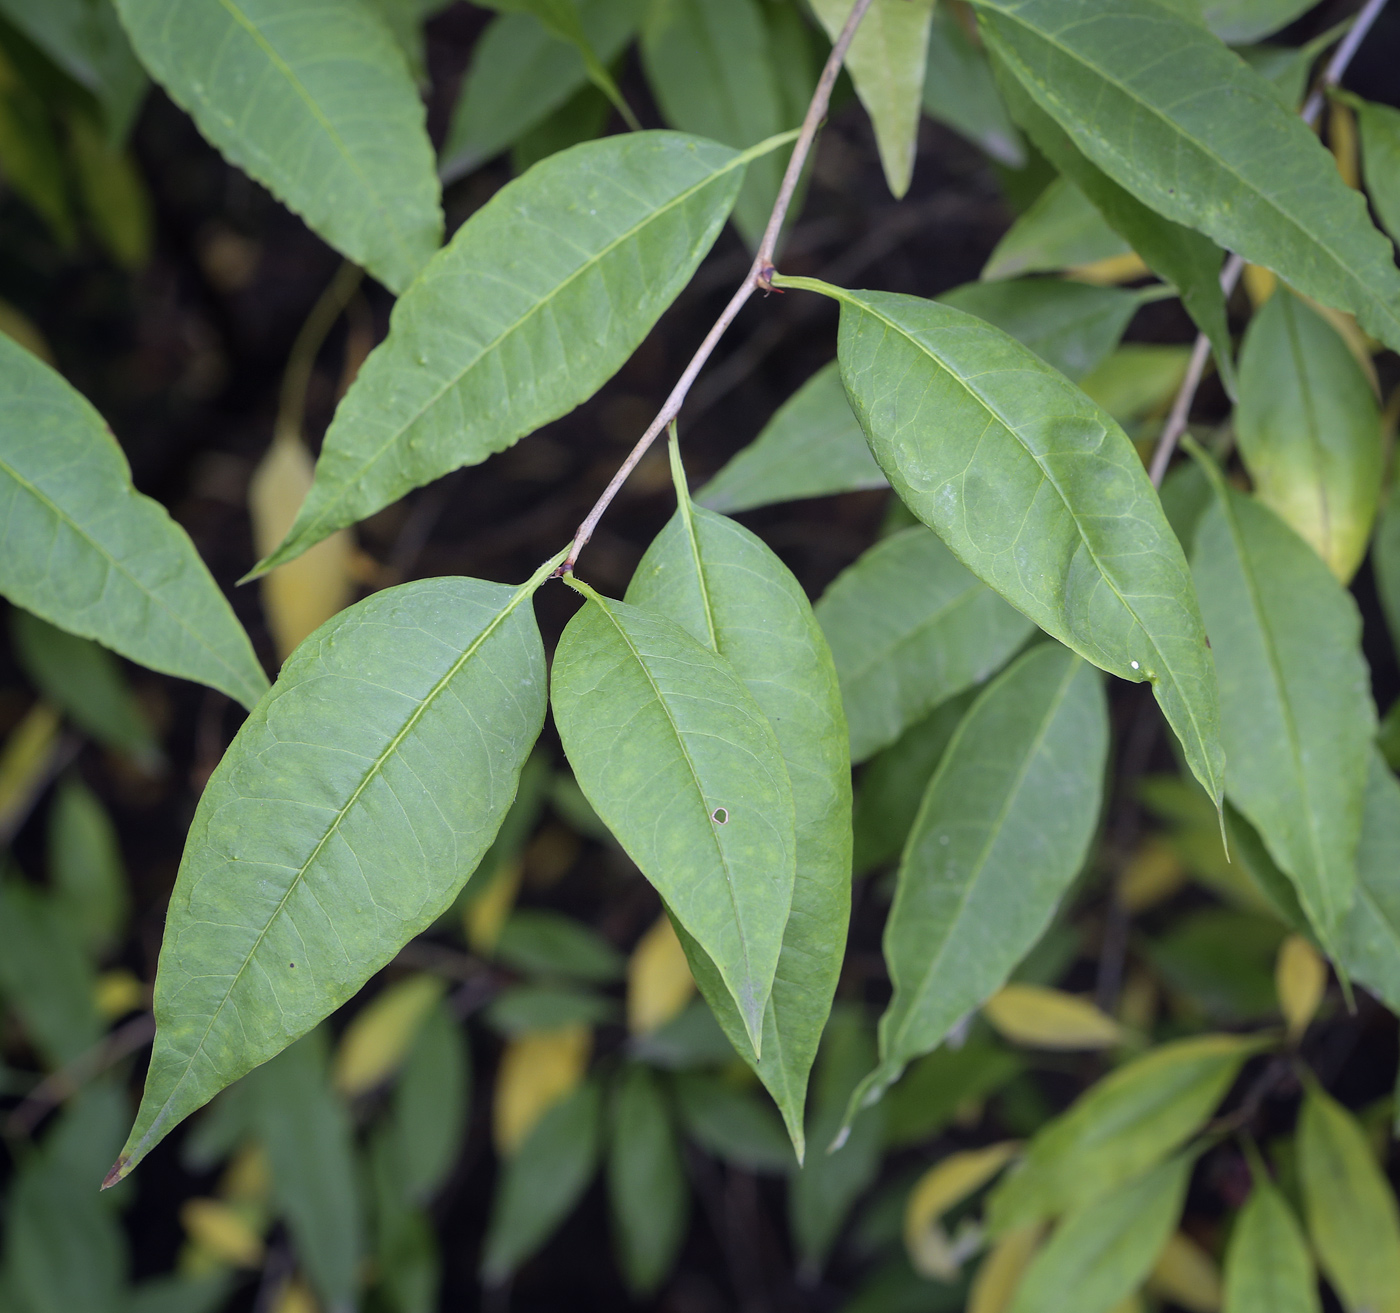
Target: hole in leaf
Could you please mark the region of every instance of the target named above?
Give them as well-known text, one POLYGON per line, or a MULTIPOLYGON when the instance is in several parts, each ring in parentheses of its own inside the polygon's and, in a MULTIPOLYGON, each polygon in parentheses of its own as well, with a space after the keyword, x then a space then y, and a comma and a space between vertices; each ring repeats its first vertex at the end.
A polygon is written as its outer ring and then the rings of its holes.
POLYGON ((728 823, 729 817, 727 810, 722 807, 717 807, 712 814, 712 820, 719 825, 723 825, 728 823))

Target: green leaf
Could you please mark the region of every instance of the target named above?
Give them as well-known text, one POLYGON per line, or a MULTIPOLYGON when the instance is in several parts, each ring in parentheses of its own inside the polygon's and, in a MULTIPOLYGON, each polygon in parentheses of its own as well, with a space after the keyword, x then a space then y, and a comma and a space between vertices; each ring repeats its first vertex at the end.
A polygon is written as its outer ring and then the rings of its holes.
POLYGON ((786 285, 807 285, 841 299, 839 354, 846 389, 873 451, 903 502, 942 537, 962 563, 1051 635, 1107 671, 1132 681, 1148 680, 1197 777, 1215 801, 1221 799, 1223 767, 1214 672, 1186 563, 1135 450, 1114 422, 1068 381, 1002 332, 947 306, 897 294, 847 291, 785 278, 786 285))
POLYGON ((465 1034, 447 1004, 440 1000, 426 1016, 392 1092, 386 1127, 391 1138, 396 1173, 407 1201, 427 1205, 452 1172, 464 1141, 471 1094, 471 1061, 465 1034))
POLYGON ((16 656, 34 685, 81 729, 104 746, 133 755, 150 767, 160 760, 149 721, 127 683, 116 660, 98 644, 55 627, 18 607, 10 615, 10 630, 16 656))
POLYGON ((1332 158, 1308 127, 1281 103, 1275 91, 1205 29, 1154 0, 1124 0, 1107 7, 1090 0, 978 0, 979 17, 998 54, 1047 115, 1051 115, 1091 161, 1140 201, 1175 222, 1194 228, 1255 264, 1270 268, 1305 295, 1356 314, 1363 327, 1393 347, 1400 347, 1400 279, 1390 247, 1370 223, 1364 198, 1344 183, 1332 158))
POLYGON ((319 1297, 329 1308, 351 1308, 355 1300, 363 1241, 352 1128, 348 1112, 331 1089, 328 1074, 328 1039, 323 1029, 303 1037, 250 1077, 253 1125, 262 1142, 271 1172, 274 1204, 287 1222, 297 1254, 319 1297))
POLYGON ((1009 279, 1028 273, 1059 270, 1093 264, 1130 253, 1132 248, 1109 224, 1089 199, 1068 178, 1061 176, 1052 181, 1000 239, 980 274, 983 280, 1009 279))
POLYGON ((505 1166, 498 1185, 484 1246, 482 1278, 489 1285, 499 1285, 545 1243, 577 1203, 594 1175, 599 1157, 601 1133, 601 1096, 597 1084, 589 1080, 546 1112, 505 1166))
POLYGON ((994 1231, 999 1233, 1090 1205, 1161 1161, 1187 1140, 1206 1120, 1231 1086, 1244 1061, 1261 1046, 1257 1039, 1227 1035, 1206 1035, 1164 1044, 1110 1073, 1034 1137, 1021 1170, 1004 1179, 990 1198, 988 1220, 994 1231))
POLYGON ((1081 389, 1120 423, 1126 425, 1143 419, 1152 413, 1164 411, 1176 393, 1188 367, 1191 351, 1189 346, 1129 343, 1118 347, 1088 374, 1078 380, 1081 389))
POLYGON ((1257 41, 1287 26, 1305 12, 1314 7, 1314 0, 1199 0, 1202 19, 1211 32, 1229 45, 1240 45, 1257 41))
MULTIPOLYGON (((506 13, 491 22, 473 47, 471 60, 441 153, 440 173, 450 183, 499 153, 567 102, 589 81, 579 50, 554 35, 529 13, 506 13)), ((579 0, 579 24, 596 54, 605 63, 611 63, 633 37, 641 15, 638 0, 579 0)))
POLYGON ((984 1038, 974 1037, 956 1050, 945 1045, 913 1063, 882 1100, 886 1141, 892 1147, 905 1147, 929 1140, 954 1121, 960 1108, 982 1102, 1022 1073, 1024 1065, 1022 1058, 984 1038))
POLYGON ((831 644, 849 725, 851 760, 859 763, 889 744, 943 701, 988 678, 1024 643, 1034 626, 962 566, 937 536, 919 524, 878 541, 832 583, 817 605, 817 616, 831 644))
POLYGON ((961 1018, 992 996, 1045 931, 1059 901, 1082 867, 1098 816, 1108 739, 1107 710, 1101 680, 1094 670, 1057 643, 1033 647, 987 687, 962 720, 927 789, 905 849, 882 943, 895 994, 880 1022, 880 1065, 859 1091, 867 1102, 879 1097, 911 1059, 934 1049, 961 1018))
POLYGON ((227 159, 266 186, 329 243, 397 293, 403 291, 441 243, 443 227, 439 188, 421 102, 403 54, 380 14, 365 0, 345 0, 329 9, 317 0, 116 0, 122 20, 144 65, 227 159))
POLYGON ((1192 1155, 1181 1155, 1120 1186, 1102 1198, 1071 1213, 1028 1266, 1007 1313, 1053 1313, 1066 1307, 1065 1300, 1070 1291, 1075 1313, 1108 1313, 1143 1282, 1178 1224, 1193 1164, 1192 1155))
MULTIPOLYGON (((1212 1023, 1235 1024, 1276 1013, 1275 962, 1286 931, 1277 919, 1218 907, 1210 907, 1191 913, 1175 923, 1168 932, 1146 944, 1146 957, 1169 987, 1196 1003, 1212 1023)), ((1247 865, 1241 854, 1232 854, 1242 866, 1247 865)))
POLYGON ((603 135, 614 109, 604 95, 593 84, 587 84, 566 102, 520 136, 511 148, 510 156, 511 172, 516 175, 522 174, 548 156, 603 135))
POLYGON ((619 1021, 619 1009, 616 1001, 597 994, 568 987, 523 985, 505 989, 492 1000, 485 1012, 485 1018, 492 1027, 506 1035, 526 1034, 556 1030, 580 1024, 592 1025, 619 1021))
POLYGON ((670 911, 715 965, 734 999, 756 1053, 793 894, 795 853, 793 793, 778 741, 762 710, 728 663, 667 617, 602 597, 576 582, 589 601, 568 624, 556 650, 552 676, 552 710, 567 755, 584 794, 664 900, 670 911))
POLYGON ((464 465, 476 464, 587 399, 626 361, 705 256, 733 204, 748 156, 708 142, 672 133, 650 131, 589 142, 549 158, 500 191, 463 225, 392 311, 389 337, 368 357, 332 422, 316 466, 315 481, 284 543, 256 568, 260 573, 296 556, 317 541, 396 500, 406 492, 464 465))
MULTIPOLYGON (((872 122, 886 182, 896 199, 903 197, 909 188, 915 160, 922 94, 934 0, 873 0, 858 28, 844 60, 854 87, 872 122)), ((852 8, 851 0, 812 0, 812 8, 834 43, 852 8)))
MULTIPOLYGON (((668 125, 742 150, 796 124, 789 122, 769 45, 767 28, 757 0, 654 0, 642 31, 641 55, 649 85, 668 125)), ((758 246, 781 182, 786 161, 772 153, 753 163, 734 208, 735 224, 751 247, 758 246)))
POLYGON ((690 1198, 681 1152, 666 1099, 655 1074, 635 1062, 623 1068, 612 1093, 607 1178, 614 1247, 629 1289, 639 1298, 654 1294, 670 1273, 687 1229, 690 1198))
POLYGON ((1362 148, 1362 159, 1365 183, 1377 215, 1386 230, 1395 241, 1400 242, 1400 111, 1390 106, 1357 100, 1355 104, 1362 148))
POLYGON ((507 965, 532 974, 562 976, 592 983, 605 984, 622 979, 625 974, 626 962, 613 946, 595 932, 576 920, 553 912, 534 910, 516 910, 506 921, 495 947, 495 957, 507 965))
POLYGON ((1237 49, 1236 53, 1276 91, 1285 107, 1296 113, 1302 103, 1308 79, 1316 54, 1307 46, 1301 47, 1260 45, 1237 49))
POLYGON ((1004 106, 986 56, 963 29, 956 16, 945 6, 934 9, 922 95, 923 112, 952 128, 979 147, 994 160, 1010 169, 1022 169, 1027 161, 1025 145, 1004 106))
POLYGON ((1286 1200, 1261 1169, 1257 1171, 1249 1200, 1236 1219, 1226 1254, 1224 1272, 1224 1306, 1232 1313, 1321 1313, 1313 1263, 1303 1232, 1286 1200))
POLYGON ((1400 784, 1377 749, 1369 753, 1365 803, 1356 858, 1357 879, 1354 902, 1338 937, 1338 954, 1345 971, 1383 1000, 1394 1011, 1400 1011, 1400 784))
POLYGON ((1379 407, 1366 374, 1336 330, 1324 318, 1286 290, 1279 289, 1252 318, 1241 350, 1239 396, 1234 423, 1241 455, 1253 481, 1256 496, 1316 550, 1343 583, 1349 581, 1366 552, 1379 497, 1383 461, 1379 407))
POLYGON ((66 921, 92 956, 102 958, 123 939, 129 914, 129 894, 115 827, 100 801, 77 776, 70 776, 58 788, 48 818, 48 867, 52 891, 66 921))
POLYGON ((0 335, 0 391, 7 399, 0 425, 0 521, 4 526, 4 550, 0 554, 0 591, 14 603, 69 632, 93 639, 134 661, 162 672, 206 683, 251 708, 268 685, 247 636, 186 535, 156 502, 134 491, 126 459, 99 414, 55 372, 8 338, 0 335))
POLYGON ((780 560, 753 534, 724 517, 692 505, 674 454, 680 508, 640 562, 626 597, 674 620, 729 664, 771 726, 791 784, 795 823, 795 880, 770 1000, 764 1015, 762 1053, 756 1052, 711 962, 682 934, 696 979, 737 1051, 750 1063, 774 1097, 800 1154, 807 1079, 840 973, 850 908, 851 790, 845 718, 833 659, 802 588, 780 560))
POLYGON ((1368 1137, 1356 1118, 1312 1082, 1300 1115, 1297 1141, 1298 1161, 1308 1230, 1322 1270, 1349 1310, 1390 1309, 1400 1288, 1400 1213, 1387 1179, 1376 1162, 1368 1137))
POLYGON ((42 217, 59 248, 71 253, 77 237, 63 155, 55 137, 52 115, 42 90, 26 81, 7 56, 0 52, 0 73, 5 83, 0 89, 0 163, 7 185, 42 217))
POLYGON ((229 1270, 219 1270, 210 1275, 193 1277, 175 1274, 151 1278, 136 1283, 128 1289, 123 1313, 216 1313, 225 1306, 232 1292, 236 1278, 229 1270))
POLYGON ((1376 722, 1367 668, 1360 649, 1361 620, 1355 604, 1317 555, 1266 507, 1229 487, 1213 472, 1218 498, 1196 529, 1194 573, 1219 675, 1222 731, 1229 763, 1227 795, 1259 832, 1274 860, 1293 881, 1313 927, 1330 952, 1352 899, 1369 748, 1376 722))
POLYGON ((348 999, 412 937, 429 927, 448 906, 487 850, 514 796, 521 767, 539 733, 545 709, 545 661, 528 599, 543 573, 520 589, 461 578, 436 578, 378 592, 326 622, 289 657, 275 686, 247 720, 211 777, 194 817, 170 905, 155 992, 156 1038, 140 1112, 114 1174, 119 1180, 176 1124, 227 1084, 279 1052, 348 999))
POLYGON ((770 1103, 753 1093, 741 1091, 723 1077, 706 1073, 686 1073, 676 1076, 674 1086, 680 1120, 687 1134, 707 1151, 732 1164, 762 1173, 788 1173, 797 1167, 792 1145, 770 1103))

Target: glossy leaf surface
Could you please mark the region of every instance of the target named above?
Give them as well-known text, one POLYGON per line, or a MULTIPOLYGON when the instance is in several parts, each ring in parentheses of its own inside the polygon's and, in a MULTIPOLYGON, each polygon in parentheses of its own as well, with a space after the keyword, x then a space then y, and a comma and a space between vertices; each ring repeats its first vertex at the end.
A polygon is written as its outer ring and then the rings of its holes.
POLYGON ((761 1057, 751 1047, 742 1022, 710 964, 685 944, 696 979, 738 1052, 753 1066, 779 1106, 796 1144, 800 1145, 807 1081, 843 961, 850 902, 851 838, 851 791, 845 715, 833 657, 801 586, 773 552, 750 532, 719 514, 690 505, 682 484, 682 506, 645 554, 628 589, 628 599, 673 619, 728 662, 773 728, 791 786, 795 820, 795 881, 771 996, 765 1015, 761 1057))
POLYGON ((428 927, 448 908, 488 847, 515 794, 519 773, 542 725, 545 703, 544 656, 528 601, 532 585, 520 588, 442 577, 379 592, 329 621, 289 658, 276 685, 244 725, 208 783, 191 827, 170 907, 155 994, 157 1036, 140 1112, 118 1168, 124 1175, 178 1122, 228 1083, 281 1050, 345 1001, 410 938, 428 927))
POLYGON ((1280 1191, 1264 1176, 1257 1173, 1249 1199, 1236 1220, 1226 1254, 1224 1302, 1230 1313, 1321 1313, 1313 1262, 1302 1229, 1280 1191))
POLYGON ((320 0, 119 0, 117 7, 141 61, 222 153, 304 218, 318 234, 397 293, 405 289, 440 244, 443 225, 437 177, 422 104, 403 55, 382 17, 365 0, 347 0, 329 7, 320 0))
POLYGON ((878 292, 852 292, 812 285, 842 301, 839 349, 843 381, 873 451, 904 503, 940 535, 963 564, 1054 637, 1104 669, 1130 681, 1151 680, 1155 696, 1182 744, 1190 767, 1214 799, 1221 798, 1223 769, 1214 671, 1185 559, 1132 445, 1111 418, 1021 344, 962 312, 917 298, 878 292))
POLYGON ((934 1049, 958 1020, 992 995, 1042 934, 1063 893, 1080 870, 1098 814, 1107 741, 1107 715, 1101 680, 1093 668, 1056 643, 1035 646, 986 689, 962 720, 929 785, 902 857, 895 897, 884 932, 884 951, 895 994, 880 1023, 880 1065, 861 1093, 873 1097, 896 1079, 910 1059, 934 1049))
POLYGON ((1195 535, 1195 576, 1220 678, 1222 730, 1230 766, 1226 785, 1231 800, 1258 830, 1275 861, 1293 881, 1308 916, 1325 945, 1333 943, 1352 900, 1369 743, 1376 727, 1368 674, 1360 649, 1360 617, 1353 601, 1314 552, 1265 506, 1221 484, 1195 535))
POLYGON ((218 688, 250 709, 267 685, 248 638, 185 533, 159 504, 135 491, 125 457, 99 414, 56 373, 6 336, 0 335, 0 527, 0 591, 16 604, 67 631, 92 639, 143 665, 218 688))
POLYGON ((849 725, 851 760, 860 762, 890 743, 942 701, 989 677, 1024 643, 1034 626, 962 565, 936 535, 922 526, 913 526, 876 543, 833 582, 818 604, 817 616, 831 644, 849 725))
POLYGON ((566 753, 584 794, 665 901, 670 911, 715 965, 735 1003, 756 1053, 761 1049, 764 1018, 793 894, 795 855, 793 792, 778 741, 762 710, 727 661, 667 617, 586 591, 588 602, 567 625, 556 652, 551 680, 554 715, 566 753))
POLYGON ((586 143, 549 158, 500 191, 465 223, 392 311, 389 337, 369 356, 337 412, 319 456, 314 485, 285 543, 258 567, 264 571, 419 486, 464 465, 476 464, 585 400, 621 366, 688 280, 730 211, 742 179, 745 158, 728 148, 675 133, 647 131, 586 143))

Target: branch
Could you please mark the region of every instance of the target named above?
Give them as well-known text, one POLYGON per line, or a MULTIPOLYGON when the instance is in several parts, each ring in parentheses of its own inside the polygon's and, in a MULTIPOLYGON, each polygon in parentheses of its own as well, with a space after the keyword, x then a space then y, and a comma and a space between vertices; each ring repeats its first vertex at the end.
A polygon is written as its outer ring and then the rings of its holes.
POLYGON ((698 374, 705 365, 718 342, 755 290, 771 290, 775 247, 803 169, 829 105, 829 100, 845 55, 872 0, 856 0, 828 58, 808 108, 767 225, 750 270, 695 353, 663 405, 575 533, 568 555, 555 574, 569 574, 606 510, 630 474, 658 436, 676 418, 698 374))
MULTIPOLYGON (((1187 421, 1210 351, 1208 340, 1201 333, 1196 340, 1189 366, 1153 455, 1149 475, 1154 486, 1160 487, 1176 447, 1187 426, 1187 421)), ((1367 0, 1327 66, 1320 84, 1311 92, 1299 114, 1306 124, 1314 126, 1320 114, 1328 89, 1338 84, 1363 41, 1388 0, 1367 0)), ((1222 272, 1221 283, 1227 297, 1233 291, 1244 265, 1243 258, 1233 253, 1222 272)))

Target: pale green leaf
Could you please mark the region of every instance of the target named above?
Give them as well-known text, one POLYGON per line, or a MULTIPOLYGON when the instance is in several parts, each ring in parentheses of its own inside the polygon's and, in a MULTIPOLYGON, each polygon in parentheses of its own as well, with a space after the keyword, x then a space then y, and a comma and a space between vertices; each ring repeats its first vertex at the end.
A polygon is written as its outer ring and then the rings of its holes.
POLYGON ((1283 1196, 1262 1171, 1256 1173, 1250 1197, 1234 1224, 1225 1258, 1224 1275, 1224 1307, 1231 1313, 1321 1313, 1313 1261, 1302 1230, 1283 1196))
POLYGON ((587 399, 623 364, 687 281, 712 244, 735 199, 748 157, 716 144, 668 132, 646 132, 582 144, 540 163, 496 194, 463 225, 392 311, 389 337, 367 359, 332 421, 316 466, 315 481, 284 543, 257 567, 263 572, 421 485, 464 465, 476 464, 587 399))
POLYGON ((1223 786, 1215 674, 1186 563, 1135 450, 1116 424, 1066 379, 1002 332, 952 308, 905 295, 838 290, 823 284, 787 279, 786 285, 806 285, 842 300, 839 353, 846 390, 874 452, 903 502, 937 532, 966 566, 1047 632, 1121 679, 1152 681, 1154 695, 1181 742, 1192 771, 1217 802, 1223 786))
POLYGON ((791 786, 795 821, 795 881, 771 996, 765 1013, 761 1055, 754 1052, 744 1026, 714 968, 682 933, 693 973, 734 1046, 766 1083, 800 1151, 807 1079, 842 966, 850 904, 851 842, 851 788, 845 716, 833 658, 801 586, 777 557, 756 536, 721 515, 691 505, 682 479, 677 479, 681 508, 643 556, 626 595, 629 600, 677 621, 696 639, 719 653, 748 690, 773 729, 791 786))
POLYGON ((1356 104, 1358 126, 1361 138, 1364 179, 1375 210, 1386 230, 1395 241, 1400 242, 1400 111, 1392 106, 1358 100, 1356 104))
POLYGON ((1313 547, 1343 583, 1349 581, 1366 552, 1379 497, 1383 461, 1379 407, 1366 374, 1340 335, 1321 315, 1282 288, 1252 318, 1241 352, 1239 396, 1234 423, 1241 456, 1253 480, 1256 496, 1313 547))
POLYGON ((1363 197, 1344 183, 1331 156, 1305 124, 1282 104, 1275 91, 1203 26, 1182 18, 1155 0, 1119 0, 1109 7, 1092 0, 978 0, 979 16, 999 55, 1043 110, 1057 121, 1091 161, 1145 204, 1175 222, 1196 228, 1222 246, 1274 271, 1304 294, 1355 314, 1364 328, 1393 347, 1400 347, 1400 278, 1390 246, 1371 224, 1363 197))
POLYGON ((1007 1313, 1107 1313, 1135 1291, 1151 1271, 1159 1255, 1178 1224, 1194 1157, 1182 1154, 1070 1214, 1028 1266, 1007 1313))
POLYGON ((1022 1168, 1003 1180, 990 1199, 989 1224, 1000 1233, 1092 1204, 1171 1154, 1205 1122, 1230 1087, 1246 1058, 1259 1048, 1259 1040, 1227 1035, 1207 1035, 1166 1043, 1114 1071, 1084 1094, 1068 1111, 1045 1126, 1032 1141, 1022 1168))
POLYGON ((1227 791, 1230 799, 1258 830, 1272 857, 1293 881, 1313 927, 1330 950, 1352 900, 1369 746, 1377 722, 1360 642, 1361 620, 1354 602, 1315 553, 1264 505, 1226 486, 1217 473, 1217 498, 1196 529, 1193 559, 1196 582, 1219 675, 1222 732, 1229 764, 1227 791))
POLYGON ((1009 279, 1026 273, 1047 272, 1088 265, 1129 254, 1132 246, 1110 226, 1096 206, 1071 182, 1063 176, 1053 180, 999 240, 981 273, 982 280, 1009 279))
MULTIPOLYGON (((473 47, 472 56, 441 153, 440 171, 445 181, 455 180, 505 149, 573 97, 589 81, 583 59, 576 48, 550 33, 536 18, 526 13, 507 13, 492 21, 473 47)), ((634 35, 642 7, 637 0, 579 0, 580 25, 599 58, 609 64, 634 35)))
POLYGON ((1400 1011, 1400 784, 1377 749, 1369 753, 1365 804, 1356 859, 1357 879, 1353 904, 1338 937, 1338 957, 1348 973, 1383 1000, 1393 1011, 1400 1011))
POLYGON ((1025 642, 1034 625, 961 565, 939 538, 920 524, 880 540, 831 584, 817 606, 817 615, 832 649, 849 727, 851 760, 859 763, 890 743, 944 700, 988 678, 1025 642))
POLYGON ((607 1178, 614 1248, 630 1290, 639 1298, 653 1294, 670 1273, 685 1235, 691 1199, 680 1149, 667 1100, 658 1079, 647 1067, 634 1063, 625 1066, 612 1092, 607 1178))
POLYGON ((1044 932, 1062 896, 1081 869, 1098 816, 1108 738, 1107 709, 1100 677, 1090 666, 1056 643, 1035 646, 986 688, 961 721, 930 782, 904 850, 894 900, 884 931, 884 952, 895 994, 880 1022, 880 1067, 862 1084, 861 1097, 872 1101, 897 1078, 910 1060, 935 1048, 960 1019, 995 994, 1044 932))
POLYGON ((1391 1186, 1375 1160, 1368 1136, 1355 1117, 1316 1085, 1311 1083, 1298 1121, 1298 1166, 1308 1230, 1321 1268, 1351 1313, 1392 1308, 1400 1286, 1400 1216, 1391 1186))
POLYGON ((0 335, 0 526, 0 591, 18 605, 65 630, 95 640, 134 661, 163 672, 209 684, 250 708, 268 686, 247 636, 186 535, 160 506, 134 489, 126 459, 99 414, 55 372, 9 338, 0 335))
POLYGON ((923 112, 959 132, 993 159, 1011 169, 1023 168, 1027 159, 1025 145, 1004 106, 984 52, 972 42, 955 15, 945 5, 934 9, 922 95, 923 112))
POLYGON ((515 794, 519 772, 541 728, 545 706, 544 656, 528 599, 539 577, 519 590, 469 579, 439 578, 378 592, 326 622, 289 657, 274 688, 247 720, 208 783, 191 826, 170 906, 155 992, 156 1038, 140 1112, 115 1172, 123 1176, 182 1119, 221 1088, 282 1050, 346 1000, 407 941, 445 912, 489 846, 515 794))
POLYGON ((566 1098, 550 1107, 505 1166, 499 1181, 484 1244, 482 1278, 489 1285, 498 1285, 544 1244, 573 1208, 592 1179, 598 1162, 601 1138, 601 1095, 597 1084, 589 1080, 566 1098))
POLYGON ((793 893, 795 854, 793 793, 777 739, 762 710, 727 661, 667 617, 602 597, 577 583, 589 600, 564 629, 552 667, 552 705, 561 740, 583 792, 679 921, 717 967, 757 1051, 793 893))
POLYGON ((62 782, 52 803, 48 820, 48 871, 53 894, 63 910, 63 915, 90 954, 101 958, 121 941, 129 913, 129 896, 115 826, 99 800, 75 774, 62 782))
POLYGON ((117 8, 143 64, 226 158, 266 186, 329 243, 397 293, 403 291, 441 243, 443 225, 435 163, 425 124, 425 111, 403 55, 383 19, 368 0, 341 0, 330 7, 319 0, 117 0, 117 8))
MULTIPOLYGON (((649 85, 668 125, 742 150, 796 124, 789 121, 768 41, 768 33, 758 0, 654 0, 642 31, 641 54, 649 85)), ((750 166, 734 209, 735 224, 752 248, 761 238, 780 185, 786 161, 772 153, 750 166)))
MULTIPOLYGON (((908 191, 914 166, 929 36, 935 0, 873 0, 862 20, 844 60, 857 93, 872 122, 887 184, 897 199, 908 191)), ((832 41, 836 40, 852 8, 851 0, 812 0, 812 7, 832 41)))

